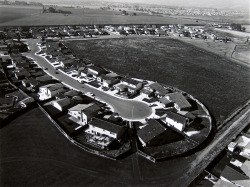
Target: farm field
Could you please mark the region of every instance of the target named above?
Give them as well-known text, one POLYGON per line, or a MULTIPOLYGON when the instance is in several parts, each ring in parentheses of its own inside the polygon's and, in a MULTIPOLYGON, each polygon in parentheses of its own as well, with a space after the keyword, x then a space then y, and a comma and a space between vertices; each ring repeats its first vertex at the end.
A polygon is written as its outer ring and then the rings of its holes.
POLYGON ((246 86, 249 84, 249 68, 237 64, 219 56, 178 40, 167 38, 141 38, 126 38, 106 40, 67 41, 67 46, 75 52, 80 57, 97 65, 105 67, 119 73, 133 77, 150 80, 176 87, 189 93, 206 105, 215 118, 217 122, 221 122, 235 109, 240 105, 246 102, 249 98, 250 89, 246 86))
MULTIPOLYGON (((0 26, 25 26, 48 25, 82 25, 105 24, 198 24, 205 25, 206 23, 223 21, 226 18, 222 17, 217 17, 216 19, 211 17, 199 17, 198 19, 188 16, 161 16, 149 15, 142 13, 136 12, 137 16, 122 16, 118 10, 107 10, 84 8, 73 8, 57 7, 57 9, 67 10, 73 13, 68 15, 56 13, 42 13, 42 7, 4 6, 0 6, 0 26)), ((228 18, 229 23, 237 18, 228 18)), ((127 11, 131 14, 133 12, 127 11)))

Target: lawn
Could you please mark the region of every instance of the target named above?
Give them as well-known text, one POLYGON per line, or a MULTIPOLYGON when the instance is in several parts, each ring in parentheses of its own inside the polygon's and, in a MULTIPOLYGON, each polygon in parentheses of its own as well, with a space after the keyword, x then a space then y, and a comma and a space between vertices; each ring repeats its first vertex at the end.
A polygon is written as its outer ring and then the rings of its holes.
POLYGON ((249 85, 249 68, 240 66, 226 59, 181 41, 167 38, 126 38, 106 40, 68 41, 67 44, 80 58, 88 59, 93 63, 112 70, 119 73, 133 77, 157 81, 180 89, 189 93, 206 105, 217 121, 222 121, 235 109, 241 104, 245 103, 249 96, 250 91, 247 85, 249 85))

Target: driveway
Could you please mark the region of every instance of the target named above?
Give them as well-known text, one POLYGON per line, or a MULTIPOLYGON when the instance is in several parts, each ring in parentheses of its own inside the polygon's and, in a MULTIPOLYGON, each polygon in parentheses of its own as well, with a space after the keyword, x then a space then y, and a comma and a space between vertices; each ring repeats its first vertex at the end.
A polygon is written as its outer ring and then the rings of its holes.
POLYGON ((25 41, 28 43, 31 50, 30 52, 23 54, 25 55, 32 58, 36 61, 39 66, 49 68, 45 71, 49 74, 67 85, 71 86, 71 87, 84 93, 88 92, 92 92, 95 96, 97 98, 102 101, 103 101, 113 107, 114 111, 115 112, 116 112, 122 117, 127 120, 134 121, 140 120, 144 119, 152 114, 152 110, 146 103, 138 101, 126 99, 118 98, 98 90, 85 84, 80 83, 74 79, 68 76, 63 73, 56 74, 55 71, 54 67, 43 58, 43 57, 35 55, 35 53, 39 51, 39 48, 35 44, 39 41, 37 40, 31 40, 33 39, 25 41))

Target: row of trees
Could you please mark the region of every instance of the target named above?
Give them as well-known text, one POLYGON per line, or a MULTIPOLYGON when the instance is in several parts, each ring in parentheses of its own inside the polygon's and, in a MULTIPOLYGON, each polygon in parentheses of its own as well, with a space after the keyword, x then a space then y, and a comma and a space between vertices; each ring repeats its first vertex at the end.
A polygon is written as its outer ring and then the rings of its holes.
POLYGON ((231 25, 232 30, 240 31, 245 32, 246 30, 246 28, 244 27, 241 26, 243 25, 234 23, 232 24, 231 25))
POLYGON ((50 6, 47 10, 44 6, 43 8, 43 13, 57 13, 68 14, 72 14, 72 12, 71 11, 59 10, 61 9, 57 10, 55 8, 51 7, 50 6))

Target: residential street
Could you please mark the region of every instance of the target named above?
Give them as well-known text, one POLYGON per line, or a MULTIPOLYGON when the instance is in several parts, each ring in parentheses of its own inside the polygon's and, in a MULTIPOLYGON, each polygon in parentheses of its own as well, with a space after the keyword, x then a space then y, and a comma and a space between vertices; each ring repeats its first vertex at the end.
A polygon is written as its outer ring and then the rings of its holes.
POLYGON ((133 100, 124 99, 112 96, 96 89, 85 84, 80 83, 74 79, 68 76, 63 73, 56 74, 55 71, 54 67, 46 61, 43 57, 35 55, 35 53, 39 51, 39 48, 35 44, 39 41, 37 40, 32 39, 26 41, 29 45, 31 51, 27 53, 25 53, 25 55, 32 58, 36 61, 39 66, 48 68, 46 72, 57 79, 62 81, 64 84, 68 85, 74 89, 78 90, 85 93, 90 92, 94 94, 96 98, 109 104, 114 110, 114 112, 116 112, 122 117, 125 119, 129 119, 129 120, 133 121, 144 119, 152 114, 152 109, 145 103, 133 100))

